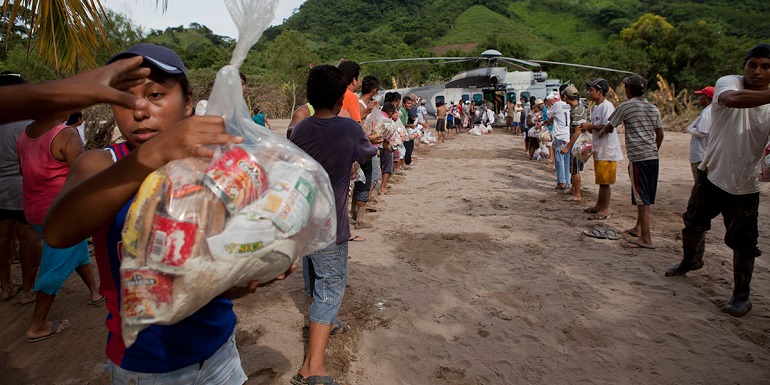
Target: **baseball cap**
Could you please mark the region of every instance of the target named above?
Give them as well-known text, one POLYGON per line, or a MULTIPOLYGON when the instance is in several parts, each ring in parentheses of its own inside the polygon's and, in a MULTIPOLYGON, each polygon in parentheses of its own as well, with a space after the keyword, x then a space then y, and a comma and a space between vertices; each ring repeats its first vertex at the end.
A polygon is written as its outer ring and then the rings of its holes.
POLYGON ((544 101, 541 99, 539 98, 535 100, 535 106, 544 104, 544 101))
POLYGON ((161 71, 171 75, 183 74, 187 77, 186 69, 180 57, 173 51, 165 47, 146 43, 139 43, 125 51, 117 54, 110 59, 107 63, 108 64, 118 60, 136 56, 142 56, 145 60, 161 71))
POLYGON ((579 96, 579 92, 575 86, 571 85, 564 89, 563 94, 566 96, 571 97, 575 97, 579 96))
POLYGON ((600 78, 598 78, 592 81, 587 81, 585 82, 586 86, 590 87, 594 87, 600 90, 606 95, 606 94, 609 90, 609 84, 606 79, 600 78))
POLYGON ((427 104, 427 100, 425 99, 421 99, 420 102, 420 104, 425 105, 423 104, 427 104))
POLYGON ((713 99, 713 97, 715 89, 713 86, 708 86, 704 88, 696 91, 695 90, 694 94, 702 94, 707 96, 708 98, 713 99))

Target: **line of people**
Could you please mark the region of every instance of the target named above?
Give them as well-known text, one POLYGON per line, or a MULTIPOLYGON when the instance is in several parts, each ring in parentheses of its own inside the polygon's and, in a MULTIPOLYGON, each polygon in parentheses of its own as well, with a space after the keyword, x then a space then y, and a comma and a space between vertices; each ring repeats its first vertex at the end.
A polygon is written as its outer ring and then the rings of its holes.
MULTIPOLYGON (((100 274, 100 293, 106 297, 108 338, 106 352, 111 383, 126 384, 152 380, 157 382, 242 383, 246 380, 234 338, 236 319, 231 300, 255 291, 259 283, 227 292, 176 325, 154 325, 142 332, 130 349, 122 345, 120 318, 120 282, 113 273, 120 264, 120 234, 128 207, 146 175, 173 159, 214 156, 208 145, 242 142, 242 138, 227 135, 221 116, 192 116, 192 95, 183 62, 171 49, 141 43, 112 58, 107 66, 69 78, 41 85, 15 85, 0 87, 0 124, 34 118, 38 123, 23 126, 30 141, 54 131, 48 148, 35 150, 38 156, 52 156, 46 163, 68 170, 68 176, 41 221, 45 242, 55 248, 73 247, 92 235, 100 274), (66 134, 61 146, 52 144, 62 134, 72 131, 53 124, 68 112, 97 103, 113 103, 113 114, 125 141, 103 149, 80 152, 66 134), (78 153, 77 162, 70 162, 71 153, 78 153)), ((725 217, 726 243, 734 252, 734 294, 723 310, 734 316, 743 316, 751 310, 750 283, 757 255, 759 188, 757 179, 759 159, 770 136, 770 44, 759 44, 749 51, 743 63, 743 75, 724 76, 715 83, 707 148, 699 167, 684 219, 682 261, 668 270, 666 276, 679 276, 704 267, 705 234, 713 218, 720 213, 725 217)), ((309 311, 310 327, 306 356, 292 384, 338 384, 324 369, 323 359, 329 336, 350 329, 337 318, 347 280, 347 244, 351 240, 347 206, 352 163, 366 164, 386 142, 384 135, 367 136, 362 124, 361 108, 374 110, 373 104, 354 95, 360 85, 358 64, 344 61, 339 67, 323 65, 312 68, 308 76, 308 103, 294 112, 289 138, 320 162, 329 174, 336 201, 337 239, 334 245, 302 258, 306 294, 313 298, 309 311)), ((633 202, 639 208, 636 226, 626 232, 633 237, 626 247, 652 248, 649 232, 650 206, 654 203, 657 184, 658 151, 663 139, 659 113, 643 96, 646 82, 636 75, 623 79, 628 100, 612 108, 605 103, 609 85, 603 78, 587 82, 589 98, 595 103, 590 118, 581 122, 554 97, 544 103, 546 113, 540 117, 541 126, 550 124, 561 142, 552 144, 561 154, 579 131, 591 132, 594 151, 594 169, 600 189, 598 203, 588 209, 598 219, 609 219, 610 186, 614 184, 617 162, 622 159, 616 128, 624 124, 633 202), (564 127, 575 129, 572 137, 563 135, 564 127)), ((393 119, 397 103, 411 104, 403 98, 391 96, 381 109, 393 119)), ((556 189, 566 190, 575 180, 557 172, 556 189)), ((45 323, 51 335, 58 335, 68 327, 67 323, 45 323)), ((564 88, 563 95, 569 102, 578 92, 564 88)), ((406 167, 409 147, 402 142, 406 167)), ((409 110, 405 109, 406 121, 410 121, 409 110)))
MULTIPOLYGON (((683 258, 680 263, 666 270, 665 276, 681 276, 704 267, 705 233, 711 228, 711 220, 721 213, 724 218, 726 230, 725 242, 733 251, 733 295, 721 310, 733 316, 742 317, 753 308, 749 296, 755 258, 762 254, 758 248, 759 180, 763 155, 770 144, 770 44, 758 44, 748 51, 743 62, 743 75, 730 75, 719 78, 714 85, 695 91, 704 110, 687 130, 691 135, 690 165, 695 181, 683 218, 685 227, 682 231, 683 258)), ((579 91, 573 86, 562 87, 559 95, 549 95, 546 100, 535 99, 527 119, 528 135, 525 144, 530 159, 547 158, 555 165, 557 190, 569 190, 577 201, 581 199, 580 173, 584 165, 578 157, 570 155, 580 137, 587 133, 591 133, 590 150, 594 159, 595 183, 599 185, 597 203, 585 209, 593 221, 610 219, 611 186, 616 182, 617 163, 624 158, 615 128, 624 126, 629 179, 631 183, 631 203, 638 208, 635 226, 622 232, 628 238, 622 245, 627 248, 655 249, 650 232, 651 206, 655 202, 660 164, 658 151, 663 141, 662 123, 658 109, 644 97, 647 81, 638 75, 631 75, 622 80, 627 99, 616 107, 606 98, 610 88, 606 79, 586 80, 587 94, 593 106, 589 115, 579 99, 579 91)), ((588 237, 608 238, 608 233, 591 229, 584 232, 588 237)))

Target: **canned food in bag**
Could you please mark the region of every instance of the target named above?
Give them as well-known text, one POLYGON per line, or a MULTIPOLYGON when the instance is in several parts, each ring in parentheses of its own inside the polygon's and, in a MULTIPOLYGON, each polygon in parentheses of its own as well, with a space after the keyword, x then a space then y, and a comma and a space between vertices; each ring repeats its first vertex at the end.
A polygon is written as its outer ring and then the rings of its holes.
POLYGON ((126 318, 132 318, 151 321, 158 317, 160 313, 170 307, 172 299, 172 290, 173 276, 147 268, 139 268, 137 269, 127 269, 121 271, 121 290, 122 316, 126 318))
POLYGON ((198 224, 174 219, 160 214, 156 214, 153 221, 148 248, 147 255, 147 261, 148 265, 162 271, 173 273, 176 269, 184 264, 186 260, 193 256, 198 224))
POLYGON ((240 147, 232 147, 213 162, 206 171, 204 179, 206 185, 222 200, 231 216, 248 204, 256 200, 267 187, 267 179, 264 170, 253 156, 240 147))

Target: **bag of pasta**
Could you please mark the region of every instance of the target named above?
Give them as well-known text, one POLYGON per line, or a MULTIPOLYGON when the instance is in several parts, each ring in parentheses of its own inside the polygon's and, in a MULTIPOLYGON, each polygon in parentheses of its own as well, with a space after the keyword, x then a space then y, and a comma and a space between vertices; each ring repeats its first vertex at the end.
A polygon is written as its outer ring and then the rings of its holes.
POLYGON ((247 285, 252 280, 267 282, 282 274, 300 257, 332 244, 336 236, 336 219, 333 193, 327 173, 314 159, 290 142, 253 122, 242 95, 239 70, 250 48, 273 19, 277 2, 262 0, 225 0, 226 4, 239 30, 239 38, 230 63, 218 71, 205 114, 223 117, 228 133, 245 138, 242 144, 220 146, 213 158, 189 158, 170 162, 146 178, 129 210, 123 231, 123 254, 120 271, 123 338, 128 348, 142 329, 153 324, 173 324, 187 317, 230 288, 247 285))

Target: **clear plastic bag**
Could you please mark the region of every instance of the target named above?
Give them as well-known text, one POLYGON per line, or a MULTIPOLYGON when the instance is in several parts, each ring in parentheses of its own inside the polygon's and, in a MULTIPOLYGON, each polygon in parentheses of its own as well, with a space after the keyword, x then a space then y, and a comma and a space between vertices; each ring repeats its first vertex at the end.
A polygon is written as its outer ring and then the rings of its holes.
POLYGON ((593 153, 593 145, 590 136, 586 132, 582 132, 574 144, 571 150, 574 157, 581 161, 581 162, 586 163, 593 153))
POLYGON ((540 142, 546 142, 544 143, 551 142, 552 138, 551 134, 548 130, 544 129, 540 132, 539 137, 540 142))
POLYGON ((290 142, 253 122, 242 95, 239 70, 250 48, 273 19, 277 2, 261 0, 226 0, 226 4, 239 30, 239 37, 230 64, 219 69, 206 110, 207 115, 223 116, 228 133, 244 137, 244 144, 218 147, 214 159, 190 158, 170 162, 146 178, 129 210, 123 231, 123 255, 121 265, 121 311, 124 343, 131 347, 141 329, 153 324, 173 324, 187 317, 233 286, 245 286, 252 280, 267 282, 285 272, 299 257, 332 244, 336 237, 336 218, 333 193, 327 172, 314 159, 290 142))

